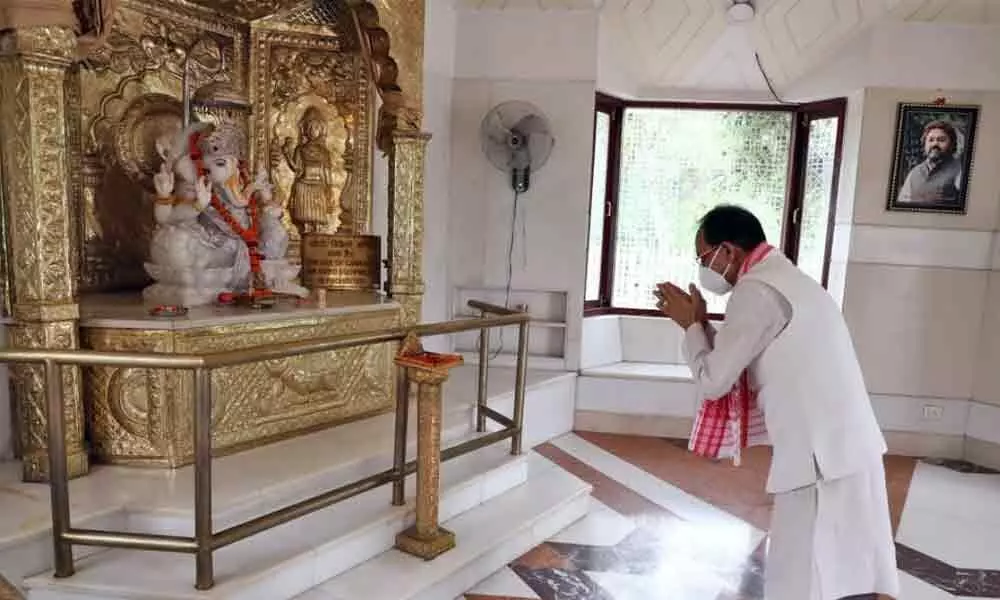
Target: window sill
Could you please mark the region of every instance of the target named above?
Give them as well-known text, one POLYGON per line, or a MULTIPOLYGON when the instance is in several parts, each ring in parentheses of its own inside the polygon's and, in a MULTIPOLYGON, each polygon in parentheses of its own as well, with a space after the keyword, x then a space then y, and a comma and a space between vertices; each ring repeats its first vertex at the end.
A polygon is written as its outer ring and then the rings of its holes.
MULTIPOLYGON (((631 316, 636 316, 660 318, 668 318, 659 311, 654 309, 640 309, 609 307, 593 307, 584 309, 583 318, 608 315, 631 316)), ((724 315, 720 314, 712 313, 707 316, 710 321, 724 321, 724 315)))

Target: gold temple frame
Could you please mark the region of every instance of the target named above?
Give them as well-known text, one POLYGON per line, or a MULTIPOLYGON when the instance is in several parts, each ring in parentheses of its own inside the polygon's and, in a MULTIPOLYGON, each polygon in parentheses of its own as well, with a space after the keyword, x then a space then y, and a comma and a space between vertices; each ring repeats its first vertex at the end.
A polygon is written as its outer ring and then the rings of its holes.
MULTIPOLYGON (((3 288, 11 346, 22 349, 75 350, 108 333, 80 330, 80 294, 139 289, 146 280, 141 268, 144 241, 152 224, 148 199, 149 139, 176 120, 182 92, 178 66, 199 37, 214 41, 193 75, 196 86, 217 82, 246 90, 257 112, 249 128, 251 162, 271 161, 276 110, 284 110, 262 87, 274 85, 275 72, 290 65, 261 52, 279 48, 326 53, 326 60, 303 59, 321 71, 310 80, 305 74, 297 81, 318 86, 326 67, 337 86, 310 91, 339 108, 355 129, 352 165, 361 183, 346 204, 356 216, 346 235, 364 235, 371 229, 371 151, 380 150, 390 158, 387 292, 401 307, 397 323, 410 326, 419 320, 422 291, 423 180, 424 154, 429 135, 421 131, 424 1, 408 0, 77 0, 61 11, 26 0, 14 0, 0 19, 0 231, 3 288)), ((36 364, 12 368, 18 447, 26 481, 48 480, 46 386, 53 383, 36 364)), ((61 372, 68 475, 86 474, 90 464, 84 431, 93 425, 87 404, 94 380, 92 374, 73 367, 61 372)), ((127 346, 157 334, 135 329, 127 346)), ((392 368, 382 374, 392 390, 392 368)), ((387 397, 379 410, 391 410, 391 397, 387 397)), ((237 441, 243 445, 256 443, 252 436, 237 441)))

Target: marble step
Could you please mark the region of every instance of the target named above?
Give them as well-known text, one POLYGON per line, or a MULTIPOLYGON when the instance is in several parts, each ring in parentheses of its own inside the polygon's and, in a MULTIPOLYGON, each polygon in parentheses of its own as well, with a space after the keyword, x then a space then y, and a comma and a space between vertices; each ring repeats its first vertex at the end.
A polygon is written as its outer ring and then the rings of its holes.
MULTIPOLYGON (((410 477, 409 503, 402 507, 390 506, 390 486, 385 486, 222 549, 215 554, 216 585, 211 591, 199 592, 194 589, 194 559, 189 555, 112 550, 95 554, 78 561, 76 575, 57 580, 49 574, 25 580, 29 600, 94 600, 131 599, 164 600, 197 599, 281 600, 291 598, 392 548, 396 534, 413 522, 413 485, 410 477)), ((441 519, 449 520, 522 485, 528 476, 527 456, 511 457, 506 445, 495 445, 444 463, 442 471, 441 519)))
POLYGON ((392 549, 351 570, 330 579, 298 596, 295 600, 438 600, 458 597, 503 567, 584 516, 589 508, 591 486, 537 455, 532 455, 528 478, 524 484, 444 523, 457 536, 457 548, 431 561, 424 561, 392 549))
MULTIPOLYGON (((335 489, 392 467, 392 450, 394 443, 394 415, 387 414, 215 460, 213 464, 213 525, 217 531, 329 490, 335 489)), ((128 530, 186 536, 194 534, 194 469, 187 468, 173 474, 168 485, 160 484, 160 493, 146 500, 130 502, 126 507, 128 530)), ((473 405, 467 402, 447 401, 443 417, 442 448, 452 446, 475 436, 473 405)), ((416 412, 412 410, 409 421, 407 457, 411 461, 416 458, 416 412)))
MULTIPOLYGON (((213 512, 215 529, 222 529, 309 496, 364 477, 391 466, 395 414, 385 414, 213 460, 213 512)), ((95 465, 89 475, 70 482, 71 516, 74 527, 186 535, 193 534, 193 468, 166 470, 95 465)), ((20 482, 20 464, 13 462, 0 464, 0 574, 19 586, 24 578, 52 570, 52 553, 49 486, 20 482)), ((442 440, 446 447, 470 437, 474 423, 474 392, 458 387, 445 397, 442 440)), ((415 458, 415 409, 410 416, 408 458, 415 458)), ((80 557, 105 550, 99 548, 76 546, 73 553, 80 557)))
MULTIPOLYGON (((390 464, 393 415, 387 414, 218 459, 213 464, 213 504, 216 529, 260 514, 276 495, 292 500, 318 491, 332 481, 364 477, 390 464)), ((190 532, 193 501, 190 469, 173 471, 94 465, 89 475, 69 482, 73 525, 82 528, 161 532, 190 532)), ((20 464, 16 462, 0 463, 0 574, 20 587, 24 578, 52 570, 52 554, 48 486, 20 482, 20 464)), ((571 428, 576 374, 548 373, 528 370, 525 448, 564 433, 571 428)), ((445 387, 445 444, 450 445, 466 437, 472 429, 477 377, 476 366, 456 367, 445 387)), ((489 391, 490 406, 509 415, 512 409, 514 369, 490 368, 489 391)), ((79 546, 73 549, 77 557, 104 550, 79 546)), ((412 444, 416 420, 411 412, 411 459, 415 454, 412 444)))

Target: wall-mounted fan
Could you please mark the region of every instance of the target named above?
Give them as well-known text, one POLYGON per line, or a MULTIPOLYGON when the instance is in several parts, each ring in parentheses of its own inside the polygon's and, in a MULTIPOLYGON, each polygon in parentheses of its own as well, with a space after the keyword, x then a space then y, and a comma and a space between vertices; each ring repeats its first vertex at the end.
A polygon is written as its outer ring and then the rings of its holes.
POLYGON ((510 174, 512 186, 517 193, 526 192, 530 186, 530 179, 532 172, 539 170, 548 160, 555 142, 550 130, 548 120, 537 107, 525 101, 509 101, 494 107, 484 118, 481 127, 481 138, 483 150, 490 162, 500 170, 510 174))

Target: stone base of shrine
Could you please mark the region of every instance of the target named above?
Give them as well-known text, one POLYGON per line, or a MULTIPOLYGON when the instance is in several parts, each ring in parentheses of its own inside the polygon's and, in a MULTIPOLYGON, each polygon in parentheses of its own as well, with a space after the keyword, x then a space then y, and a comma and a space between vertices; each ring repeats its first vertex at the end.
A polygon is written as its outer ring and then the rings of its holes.
MULTIPOLYGON (((394 406, 395 380, 392 358, 395 344, 384 343, 223 368, 213 371, 213 448, 217 455, 232 453, 387 412, 394 406)), ((322 305, 285 298, 273 307, 206 306, 193 308, 183 316, 165 318, 153 316, 138 296, 96 296, 81 301, 81 346, 87 349, 120 352, 185 353, 201 354, 269 346, 286 342, 379 331, 400 326, 401 308, 377 293, 328 292, 322 305)), ((193 463, 194 379, 191 371, 111 367, 83 369, 84 398, 88 413, 88 434, 95 460, 106 463, 174 468, 193 463)))

